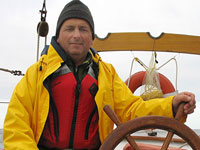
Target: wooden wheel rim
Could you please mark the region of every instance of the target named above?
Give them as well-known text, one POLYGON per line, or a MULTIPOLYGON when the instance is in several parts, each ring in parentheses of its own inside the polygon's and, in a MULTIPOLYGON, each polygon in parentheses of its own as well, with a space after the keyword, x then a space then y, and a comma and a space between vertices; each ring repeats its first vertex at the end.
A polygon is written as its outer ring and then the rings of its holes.
POLYGON ((172 131, 177 135, 184 139, 193 149, 194 150, 199 150, 200 148, 200 139, 196 133, 188 127, 182 123, 174 119, 160 116, 145 116, 147 117, 142 117, 131 120, 117 127, 106 139, 103 143, 100 148, 102 150, 112 150, 123 140, 125 136, 140 130, 151 128, 163 129, 164 130, 168 131, 172 131))

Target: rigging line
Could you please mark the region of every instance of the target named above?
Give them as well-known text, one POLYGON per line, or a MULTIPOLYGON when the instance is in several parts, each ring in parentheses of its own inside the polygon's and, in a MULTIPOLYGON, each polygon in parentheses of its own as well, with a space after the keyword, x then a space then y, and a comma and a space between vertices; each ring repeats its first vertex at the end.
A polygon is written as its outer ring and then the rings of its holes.
POLYGON ((38 61, 39 57, 39 49, 40 41, 39 43, 40 37, 40 36, 43 37, 45 37, 45 46, 47 42, 47 36, 49 29, 48 23, 46 21, 46 16, 47 12, 46 5, 46 0, 44 0, 42 9, 40 10, 41 16, 41 20, 38 24, 37 29, 38 37, 37 41, 38 39, 37 44, 37 56, 36 60, 38 61))
POLYGON ((40 35, 38 34, 37 47, 37 56, 36 61, 38 61, 39 57, 39 45, 40 35))
POLYGON ((4 101, 0 101, 0 104, 9 104, 9 102, 4 101))
POLYGON ((23 71, 17 70, 10 70, 2 68, 0 68, 1 71, 8 72, 14 75, 20 76, 24 76, 25 75, 21 72, 23 71))
POLYGON ((137 61, 146 71, 148 68, 139 58, 135 57, 134 57, 133 61, 132 59, 131 67, 128 80, 128 84, 127 84, 129 88, 131 75, 132 73, 133 65, 134 61, 137 61))
POLYGON ((47 43, 47 35, 45 38, 45 46, 47 43))
POLYGON ((170 59, 163 64, 159 67, 156 69, 158 70, 164 66, 172 60, 176 61, 175 62, 176 68, 176 75, 175 84, 176 88, 175 88, 177 91, 177 87, 178 73, 178 66, 176 58, 175 57, 177 56, 174 56, 174 57, 170 59))
POLYGON ((154 40, 153 44, 153 48, 155 59, 155 63, 159 64, 158 63, 157 58, 157 54, 155 49, 156 45, 156 39, 152 39, 154 40))
POLYGON ((46 0, 44 0, 42 10, 40 10, 41 14, 41 21, 46 21, 46 16, 47 12, 46 7, 46 0))
POLYGON ((1 68, 0 69, 1 71, 10 72, 11 74, 11 71, 7 69, 1 68))
POLYGON ((132 61, 130 71, 128 80, 128 84, 127 84, 129 88, 131 75, 132 72, 133 64, 135 60, 135 57, 132 61))
MULTIPOLYGON (((176 56, 172 58, 160 66, 161 67, 156 68, 156 70, 158 70, 162 67, 168 63, 172 60, 174 60, 176 65, 176 74, 175 87, 176 91, 177 89, 177 85, 178 71, 178 67, 177 62, 175 58, 176 56)), ((153 44, 153 48, 155 59, 155 63, 159 64, 158 63, 157 58, 157 54, 155 49, 156 45, 156 40, 155 38, 153 44)))

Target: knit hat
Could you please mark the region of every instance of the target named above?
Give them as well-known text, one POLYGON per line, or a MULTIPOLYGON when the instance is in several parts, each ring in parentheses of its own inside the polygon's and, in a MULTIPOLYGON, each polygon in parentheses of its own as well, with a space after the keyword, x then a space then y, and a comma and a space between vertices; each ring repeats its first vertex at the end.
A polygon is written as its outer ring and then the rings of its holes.
POLYGON ((92 33, 92 37, 94 40, 94 25, 93 18, 89 9, 86 5, 79 0, 72 0, 72 1, 67 4, 66 4, 61 13, 59 17, 57 22, 56 33, 56 38, 58 38, 60 29, 65 20, 72 18, 77 18, 82 19, 86 21, 87 21, 90 26, 92 33))

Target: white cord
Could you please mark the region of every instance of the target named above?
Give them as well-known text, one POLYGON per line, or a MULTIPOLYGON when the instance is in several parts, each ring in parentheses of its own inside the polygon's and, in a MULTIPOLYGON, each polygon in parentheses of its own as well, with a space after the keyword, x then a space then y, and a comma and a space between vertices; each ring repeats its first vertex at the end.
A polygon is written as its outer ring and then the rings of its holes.
POLYGON ((174 60, 176 65, 176 74, 175 87, 176 91, 177 89, 177 83, 178 73, 178 69, 177 60, 174 58, 177 56, 174 56, 174 57, 170 59, 163 64, 155 70, 158 70, 164 66, 172 60, 174 60))

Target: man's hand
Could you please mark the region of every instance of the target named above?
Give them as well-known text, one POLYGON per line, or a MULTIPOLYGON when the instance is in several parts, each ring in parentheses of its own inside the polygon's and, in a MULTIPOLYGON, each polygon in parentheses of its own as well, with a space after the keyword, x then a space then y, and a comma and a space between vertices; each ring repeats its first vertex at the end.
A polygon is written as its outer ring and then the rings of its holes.
POLYGON ((173 98, 173 102, 172 103, 174 112, 176 113, 178 108, 180 104, 180 103, 185 102, 184 109, 184 113, 186 114, 190 114, 194 112, 194 110, 196 107, 195 95, 193 93, 187 92, 183 92, 181 93, 180 93, 173 98))

